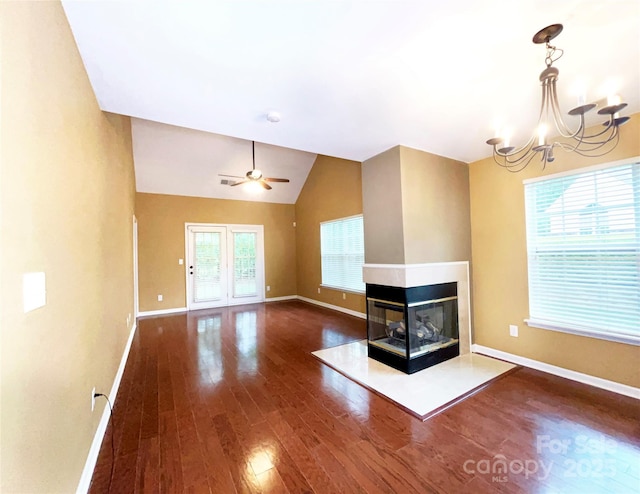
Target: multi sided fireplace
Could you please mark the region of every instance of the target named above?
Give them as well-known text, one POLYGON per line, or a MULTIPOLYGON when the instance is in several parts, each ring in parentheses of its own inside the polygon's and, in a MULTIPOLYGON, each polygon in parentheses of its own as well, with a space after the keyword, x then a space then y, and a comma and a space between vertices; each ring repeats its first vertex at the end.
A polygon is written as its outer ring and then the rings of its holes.
POLYGON ((458 320, 457 283, 453 282, 406 288, 371 284, 366 284, 368 353, 369 357, 409 374, 416 372, 459 355, 459 335, 458 320))

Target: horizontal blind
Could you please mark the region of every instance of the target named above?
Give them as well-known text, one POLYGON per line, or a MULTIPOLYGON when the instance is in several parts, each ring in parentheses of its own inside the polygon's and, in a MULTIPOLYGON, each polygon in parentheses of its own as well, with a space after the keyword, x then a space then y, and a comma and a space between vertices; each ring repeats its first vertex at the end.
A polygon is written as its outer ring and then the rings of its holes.
POLYGON ((362 268, 364 261, 364 246, 363 217, 360 215, 321 223, 321 250, 322 284, 332 287, 355 291, 365 291, 362 275, 362 268))
POLYGON ((533 321, 592 332, 625 336, 640 337, 640 164, 635 163, 538 181, 525 185, 529 279, 530 317, 533 321))

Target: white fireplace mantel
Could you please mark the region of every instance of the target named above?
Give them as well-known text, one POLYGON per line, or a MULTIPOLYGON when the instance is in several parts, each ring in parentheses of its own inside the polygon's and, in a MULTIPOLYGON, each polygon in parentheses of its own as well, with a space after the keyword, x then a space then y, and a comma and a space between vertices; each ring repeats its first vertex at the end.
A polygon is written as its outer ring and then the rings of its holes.
POLYGON ((443 283, 456 282, 458 293, 458 309, 460 354, 470 353, 471 347, 471 324, 470 301, 469 266, 469 261, 429 263, 421 264, 363 264, 363 279, 366 284, 372 284, 405 288, 443 283))

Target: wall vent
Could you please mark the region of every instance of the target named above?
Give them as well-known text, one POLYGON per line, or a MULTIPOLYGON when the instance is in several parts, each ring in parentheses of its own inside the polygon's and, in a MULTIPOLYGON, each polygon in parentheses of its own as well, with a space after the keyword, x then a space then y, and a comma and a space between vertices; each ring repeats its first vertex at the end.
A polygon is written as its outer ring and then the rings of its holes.
POLYGON ((230 186, 235 184, 236 182, 236 180, 228 179, 221 179, 221 185, 228 185, 230 186))

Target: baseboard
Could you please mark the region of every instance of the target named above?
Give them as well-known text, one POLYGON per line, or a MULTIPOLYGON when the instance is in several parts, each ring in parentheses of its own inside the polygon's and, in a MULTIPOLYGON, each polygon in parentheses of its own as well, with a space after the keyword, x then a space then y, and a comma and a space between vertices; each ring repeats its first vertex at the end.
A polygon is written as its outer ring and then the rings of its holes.
POLYGON ((326 308, 334 310, 354 316, 359 318, 366 319, 366 314, 349 309, 334 305, 323 302, 316 300, 304 297, 298 295, 296 298, 303 301, 320 306, 326 308))
POLYGON ((295 295, 291 295, 287 296, 284 296, 268 298, 265 299, 265 302, 288 301, 286 300, 297 300, 299 296, 295 295))
POLYGON ((143 311, 138 313, 138 317, 153 316, 170 314, 186 312, 189 310, 185 307, 180 308, 175 308, 165 309, 150 311, 143 311))
MULTIPOLYGON (((86 494, 89 489, 92 477, 107 427, 109 422, 110 412, 108 405, 104 402, 104 409, 90 448, 86 462, 75 494, 86 494)), ((115 404, 117 394, 124 371, 130 350, 137 326, 135 322, 132 327, 116 374, 109 395, 109 399, 112 405, 115 404)))
POLYGON ((476 344, 472 344, 472 352, 482 354, 534 369, 606 390, 637 399, 640 399, 640 389, 632 386, 627 385, 556 366, 535 360, 476 344))

